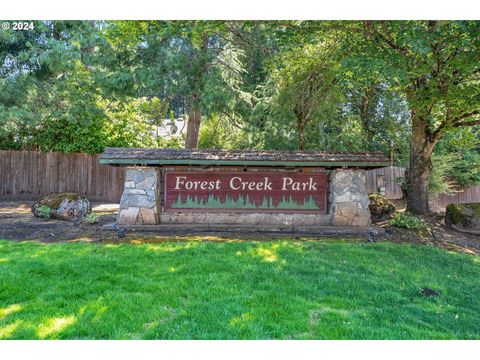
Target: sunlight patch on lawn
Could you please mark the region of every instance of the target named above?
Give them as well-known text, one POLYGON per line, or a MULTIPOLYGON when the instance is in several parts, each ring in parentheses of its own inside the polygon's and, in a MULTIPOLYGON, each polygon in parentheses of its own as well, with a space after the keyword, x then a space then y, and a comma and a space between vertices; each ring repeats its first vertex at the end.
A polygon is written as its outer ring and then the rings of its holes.
POLYGON ((49 249, 45 248, 45 249, 38 250, 29 255, 28 258, 34 259, 45 255, 49 253, 49 249))
POLYGON ((22 320, 18 320, 13 323, 1 328, 0 329, 0 339, 5 339, 11 336, 23 322, 22 320))
POLYGON ((177 244, 173 245, 169 244, 168 245, 162 244, 161 246, 157 245, 146 245, 146 249, 150 251, 159 252, 172 252, 193 248, 197 246, 197 243, 180 243, 182 244, 177 244))
POLYGON ((253 317, 251 313, 247 312, 239 316, 233 318, 229 321, 229 325, 233 327, 240 327, 245 324, 253 320, 253 317))
POLYGON ((37 335, 41 338, 45 338, 57 334, 73 324, 77 321, 76 316, 68 316, 66 317, 60 317, 49 319, 42 324, 38 326, 37 331, 37 335))
POLYGON ((277 260, 277 255, 272 250, 268 249, 260 248, 259 250, 258 248, 257 255, 261 257, 262 257, 263 260, 267 262, 273 262, 277 260))
POLYGON ((90 242, 95 241, 95 239, 91 237, 80 237, 82 238, 77 238, 73 240, 69 240, 68 242, 75 243, 80 243, 84 242, 86 243, 90 242))
POLYGON ((108 308, 108 306, 102 304, 100 300, 97 300, 98 302, 93 303, 80 307, 79 312, 79 314, 81 318, 85 316, 87 314, 93 313, 94 315, 91 321, 96 322, 102 321, 101 320, 101 318, 103 314, 107 312, 108 308))
POLYGON ((0 308, 0 320, 2 320, 7 316, 10 314, 20 311, 22 308, 23 307, 19 304, 13 304, 9 306, 4 308, 0 308))
POLYGON ((263 246, 256 248, 251 249, 250 254, 256 257, 260 257, 264 262, 269 262, 269 263, 277 261, 278 257, 278 250, 280 246, 279 244, 272 244, 269 246, 263 246))
POLYGON ((133 244, 155 243, 176 242, 237 242, 243 240, 236 238, 228 238, 223 236, 207 235, 155 235, 147 234, 149 235, 143 235, 140 237, 131 235, 124 239, 124 243, 126 241, 133 244))

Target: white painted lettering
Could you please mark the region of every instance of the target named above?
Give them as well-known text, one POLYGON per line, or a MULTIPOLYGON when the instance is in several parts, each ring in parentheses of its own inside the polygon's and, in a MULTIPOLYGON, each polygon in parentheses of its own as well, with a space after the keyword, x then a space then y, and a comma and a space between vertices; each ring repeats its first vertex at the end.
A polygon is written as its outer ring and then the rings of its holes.
POLYGON ((234 190, 240 190, 242 185, 241 182, 241 178, 239 177, 232 177, 230 181, 230 188, 234 190), (237 184, 239 185, 236 185, 237 184))
POLYGON ((282 177, 283 181, 282 190, 287 190, 287 186, 292 184, 293 183, 293 179, 289 177, 282 177))
POLYGON ((184 184, 184 182, 180 180, 182 179, 186 179, 186 177, 184 176, 177 176, 176 179, 176 183, 175 190, 179 190, 180 188, 179 186, 184 184))
POLYGON ((265 177, 264 180, 264 186, 263 190, 272 190, 272 185, 271 181, 268 180, 268 177, 265 177))

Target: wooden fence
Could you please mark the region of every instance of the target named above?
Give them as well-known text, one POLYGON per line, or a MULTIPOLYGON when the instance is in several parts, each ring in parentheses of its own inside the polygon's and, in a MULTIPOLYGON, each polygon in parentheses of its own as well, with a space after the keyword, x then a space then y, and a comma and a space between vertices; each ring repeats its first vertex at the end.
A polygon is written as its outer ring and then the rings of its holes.
MULTIPOLYGON (((399 182, 395 179, 405 176, 405 169, 400 167, 393 167, 393 166, 366 171, 366 185, 368 193, 378 192, 378 186, 385 186, 385 196, 390 199, 401 199, 403 195, 399 182)), ((458 191, 452 194, 440 194, 436 196, 430 196, 430 204, 432 208, 445 208, 450 203, 459 203, 480 202, 480 186, 472 186, 464 188, 459 188, 458 191)))
POLYGON ((125 174, 124 168, 104 165, 99 164, 99 155, 75 154, 67 154, 56 152, 22 151, 0 151, 0 200, 36 200, 42 196, 53 193, 68 192, 75 192, 83 194, 89 199, 93 201, 119 202, 123 190, 125 174))
POLYGON ((396 178, 403 178, 405 175, 405 169, 400 167, 390 166, 391 167, 380 168, 366 171, 366 183, 367 193, 375 193, 379 191, 378 188, 381 187, 385 187, 385 196, 390 199, 401 199, 403 195, 400 184, 396 178))
POLYGON ((459 191, 452 194, 441 194, 437 196, 430 199, 431 205, 437 207, 441 208, 445 208, 448 204, 453 203, 461 203, 480 202, 480 186, 471 186, 463 189, 459 189, 459 191))
MULTIPOLYGON (((123 190, 125 175, 124 168, 99 164, 99 155, 75 154, 67 154, 56 152, 22 151, 0 151, 0 200, 36 200, 42 196, 52 193, 69 192, 77 192, 83 194, 93 201, 119 202, 123 190)), ((397 179, 405 176, 405 168, 392 166, 366 171, 366 187, 368 193, 378 192, 379 186, 385 186, 385 196, 392 199, 402 199, 402 191, 397 179)), ((471 186, 451 195, 443 194, 431 199, 432 206, 443 207, 451 203, 480 202, 480 186, 471 186)))

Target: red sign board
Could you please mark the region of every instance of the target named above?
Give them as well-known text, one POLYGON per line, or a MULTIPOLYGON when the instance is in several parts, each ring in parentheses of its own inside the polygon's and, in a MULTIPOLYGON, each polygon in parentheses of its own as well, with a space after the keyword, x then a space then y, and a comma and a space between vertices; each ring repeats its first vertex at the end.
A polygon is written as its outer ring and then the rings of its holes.
POLYGON ((327 213, 327 176, 323 173, 258 172, 185 172, 165 171, 164 194, 165 198, 164 207, 166 211, 200 211, 249 212, 302 213, 327 213))

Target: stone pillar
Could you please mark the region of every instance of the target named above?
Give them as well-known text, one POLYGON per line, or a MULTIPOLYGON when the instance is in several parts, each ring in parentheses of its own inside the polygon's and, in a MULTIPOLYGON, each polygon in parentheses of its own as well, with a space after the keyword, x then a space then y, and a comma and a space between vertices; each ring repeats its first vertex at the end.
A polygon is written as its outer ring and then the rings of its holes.
POLYGON ((117 217, 117 223, 123 225, 159 224, 160 215, 159 203, 160 189, 160 172, 157 168, 139 167, 126 169, 126 177, 124 189, 120 202, 119 211, 117 217))
POLYGON ((338 226, 367 226, 371 224, 371 219, 370 212, 368 207, 369 203, 368 195, 366 191, 365 174, 364 170, 333 170, 330 175, 330 200, 333 225, 338 226))

